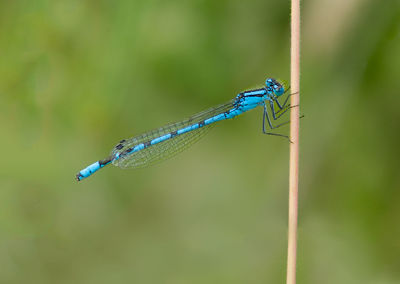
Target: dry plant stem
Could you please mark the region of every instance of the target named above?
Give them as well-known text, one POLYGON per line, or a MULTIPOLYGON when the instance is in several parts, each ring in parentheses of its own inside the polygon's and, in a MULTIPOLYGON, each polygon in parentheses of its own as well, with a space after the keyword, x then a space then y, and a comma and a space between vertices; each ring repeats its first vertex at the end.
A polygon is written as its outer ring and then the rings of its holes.
MULTIPOLYGON (((299 107, 292 107, 290 119, 291 120, 290 139, 292 142, 290 146, 289 197, 288 243, 287 270, 287 275, 286 284, 296 284, 296 266, 297 244, 297 231, 298 209, 298 164, 299 156, 299 107)), ((291 98, 291 105, 299 106, 300 74, 300 0, 292 0, 291 3, 291 89, 294 94, 291 98)))

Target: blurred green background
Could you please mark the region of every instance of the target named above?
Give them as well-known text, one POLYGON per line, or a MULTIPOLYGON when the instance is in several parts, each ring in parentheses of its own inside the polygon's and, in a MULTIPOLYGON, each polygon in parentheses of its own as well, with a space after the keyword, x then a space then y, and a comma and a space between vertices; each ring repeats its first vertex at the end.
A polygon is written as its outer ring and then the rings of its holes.
MULTIPOLYGON (((289 1, 218 1, 204 0, 144 1, 0 1, 0 142, 2 161, 0 167, 0 283, 285 283, 288 171, 288 143, 283 139, 261 135, 262 110, 258 109, 232 121, 222 123, 188 151, 158 165, 138 170, 124 170, 112 166, 79 183, 73 178, 80 169, 107 155, 116 142, 229 100, 241 91, 262 84, 267 76, 290 80, 289 1)), ((302 1, 302 52, 301 111, 306 116, 301 121, 301 151, 298 272, 298 283, 400 283, 400 185, 399 168, 400 108, 400 1, 349 0, 335 1, 302 1)))

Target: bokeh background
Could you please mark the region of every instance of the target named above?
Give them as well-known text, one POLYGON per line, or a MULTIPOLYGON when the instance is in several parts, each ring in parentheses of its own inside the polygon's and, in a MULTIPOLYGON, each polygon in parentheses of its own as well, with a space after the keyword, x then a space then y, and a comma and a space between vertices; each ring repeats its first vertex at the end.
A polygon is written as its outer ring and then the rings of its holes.
MULTIPOLYGON (((142 0, 128 1, 18 1, 0 1, 0 127, 1 131, 0 196, 0 283, 284 283, 286 259, 288 168, 288 142, 283 139, 261 135, 262 109, 255 110, 232 121, 223 122, 192 148, 174 158, 154 166, 137 170, 125 170, 110 166, 79 184, 75 180, 75 174, 90 163, 107 156, 112 147, 120 140, 186 117, 209 107, 229 100, 242 90, 262 85, 267 76, 289 80, 290 45, 289 1, 142 0)), ((400 2, 367 0, 311 0, 302 2, 302 51, 301 112, 306 116, 301 121, 301 150, 298 273, 298 283, 400 283, 400 179, 399 174, 400 144, 400 2)))

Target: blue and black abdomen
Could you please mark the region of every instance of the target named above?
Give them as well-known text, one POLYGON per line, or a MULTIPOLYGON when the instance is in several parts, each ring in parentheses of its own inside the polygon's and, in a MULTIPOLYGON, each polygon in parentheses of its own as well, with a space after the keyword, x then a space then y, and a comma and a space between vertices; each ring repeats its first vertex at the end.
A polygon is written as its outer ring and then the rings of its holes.
POLYGON ((170 124, 160 128, 129 139, 120 141, 111 152, 111 157, 119 157, 112 160, 113 164, 122 168, 138 168, 147 166, 168 158, 182 151, 200 139, 212 126, 214 122, 225 119, 226 115, 233 107, 235 100, 230 102, 207 110, 195 115, 190 118, 180 122, 170 124))

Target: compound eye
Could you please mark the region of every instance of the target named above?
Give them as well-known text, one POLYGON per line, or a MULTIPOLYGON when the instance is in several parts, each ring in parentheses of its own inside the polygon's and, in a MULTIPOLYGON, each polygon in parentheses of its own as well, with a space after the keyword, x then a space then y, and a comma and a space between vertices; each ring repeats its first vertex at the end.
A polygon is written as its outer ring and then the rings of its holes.
POLYGON ((275 89, 275 94, 278 96, 282 95, 284 92, 284 88, 282 87, 278 87, 278 85, 275 89))

